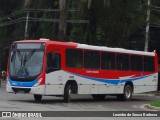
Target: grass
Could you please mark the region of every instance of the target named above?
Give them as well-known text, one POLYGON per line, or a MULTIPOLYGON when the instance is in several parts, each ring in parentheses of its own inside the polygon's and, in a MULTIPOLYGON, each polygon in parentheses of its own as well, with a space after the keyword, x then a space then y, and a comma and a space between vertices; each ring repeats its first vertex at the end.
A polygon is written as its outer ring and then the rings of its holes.
POLYGON ((152 101, 150 104, 151 106, 160 107, 160 101, 152 101))

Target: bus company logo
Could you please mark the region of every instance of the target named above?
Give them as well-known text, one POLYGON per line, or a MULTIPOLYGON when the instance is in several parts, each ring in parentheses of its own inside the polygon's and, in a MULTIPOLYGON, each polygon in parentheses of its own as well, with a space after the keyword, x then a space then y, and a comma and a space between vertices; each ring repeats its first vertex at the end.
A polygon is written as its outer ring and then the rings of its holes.
POLYGON ((100 72, 98 71, 88 71, 87 69, 86 73, 93 73, 98 74, 100 72))
POLYGON ((2 112, 2 117, 12 117, 11 114, 11 112, 2 112))

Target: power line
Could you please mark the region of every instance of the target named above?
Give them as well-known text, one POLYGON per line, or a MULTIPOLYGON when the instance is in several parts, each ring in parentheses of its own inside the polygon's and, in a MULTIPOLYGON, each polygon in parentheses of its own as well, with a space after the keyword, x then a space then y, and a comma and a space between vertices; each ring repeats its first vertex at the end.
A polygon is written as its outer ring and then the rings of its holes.
MULTIPOLYGON (((2 27, 14 24, 21 22, 26 21, 26 17, 20 17, 20 18, 13 20, 11 20, 11 21, 0 24, 0 27, 2 27)), ((32 21, 45 22, 60 22, 60 20, 58 19, 51 19, 37 18, 30 17, 29 16, 28 21, 32 21)), ((84 23, 82 24, 87 24, 90 22, 87 20, 67 20, 68 23, 74 23, 79 24, 84 23)))
MULTIPOLYGON (((60 22, 60 20, 58 19, 51 19, 37 18, 29 17, 29 21, 37 21, 44 22, 42 21, 49 22, 60 22)), ((67 20, 68 23, 89 23, 89 20, 67 20)))
MULTIPOLYGON (((19 15, 23 13, 28 11, 31 12, 36 12, 34 11, 39 12, 60 12, 60 10, 58 9, 22 9, 18 10, 12 13, 7 15, 4 17, 0 17, 0 20, 4 20, 10 18, 8 17, 13 17, 17 15, 19 15)), ((71 12, 75 12, 78 10, 74 9, 72 9, 67 11, 71 12)))
POLYGON ((157 9, 160 9, 160 7, 158 6, 150 6, 157 9))
MULTIPOLYGON (((22 9, 17 11, 16 11, 10 14, 5 16, 6 17, 0 17, 0 19, 1 21, 7 19, 7 20, 12 17, 14 17, 18 15, 20 15, 25 12, 36 12, 34 11, 39 12, 60 12, 60 10, 58 9, 22 9)), ((0 24, 0 27, 2 27, 14 24, 21 22, 26 21, 26 17, 20 17, 20 18, 13 20, 11 18, 11 21, 0 24)), ((49 19, 39 18, 35 18, 29 17, 29 19, 27 20, 31 21, 35 21, 44 22, 42 21, 47 22, 60 22, 59 19, 49 19)), ((87 20, 67 20, 68 23, 89 23, 89 21, 87 20)), ((78 11, 76 9, 72 9, 67 11, 72 12, 78 11)))
MULTIPOLYGON (((34 11, 39 12, 60 12, 60 9, 28 9, 29 12, 36 12, 34 11)), ((71 9, 67 11, 71 12, 75 12, 79 10, 74 9, 71 9)))
POLYGON ((5 16, 6 17, 0 17, 0 20, 4 20, 10 18, 11 17, 15 17, 13 16, 19 15, 25 12, 25 10, 23 9, 16 11, 10 14, 5 16))
POLYGON ((154 11, 158 11, 159 13, 160 9, 158 10, 153 8, 150 10, 154 11))
POLYGON ((22 20, 26 17, 20 17, 20 18, 13 20, 11 20, 11 21, 0 24, 0 27, 8 26, 9 25, 18 23, 22 21, 24 21, 22 20))

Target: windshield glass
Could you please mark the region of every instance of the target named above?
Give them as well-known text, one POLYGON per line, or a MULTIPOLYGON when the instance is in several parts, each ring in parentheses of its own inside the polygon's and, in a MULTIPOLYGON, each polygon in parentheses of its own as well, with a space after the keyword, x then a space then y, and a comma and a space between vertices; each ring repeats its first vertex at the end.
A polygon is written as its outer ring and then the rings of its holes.
POLYGON ((9 72, 11 76, 22 77, 31 77, 39 75, 42 71, 43 61, 44 51, 39 49, 15 49, 11 51, 10 64, 9 68, 9 72))

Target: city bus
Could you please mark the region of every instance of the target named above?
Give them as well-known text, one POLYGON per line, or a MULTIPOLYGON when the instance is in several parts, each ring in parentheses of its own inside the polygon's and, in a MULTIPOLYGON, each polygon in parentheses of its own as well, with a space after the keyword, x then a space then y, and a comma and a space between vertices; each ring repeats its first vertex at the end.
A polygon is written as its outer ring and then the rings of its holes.
POLYGON ((153 91, 157 91, 158 77, 158 59, 157 55, 155 51, 151 52, 145 52, 141 51, 129 50, 121 48, 113 48, 100 46, 96 46, 90 45, 71 42, 61 42, 43 39, 38 40, 29 40, 15 41, 11 46, 7 69, 6 86, 6 91, 10 93, 24 93, 33 94, 36 101, 41 101, 42 96, 58 96, 63 97, 65 102, 70 102, 72 99, 72 95, 75 94, 79 95, 86 94, 92 95, 93 99, 104 99, 106 95, 112 95, 117 96, 118 99, 127 101, 131 100, 133 93, 141 93, 153 91))

